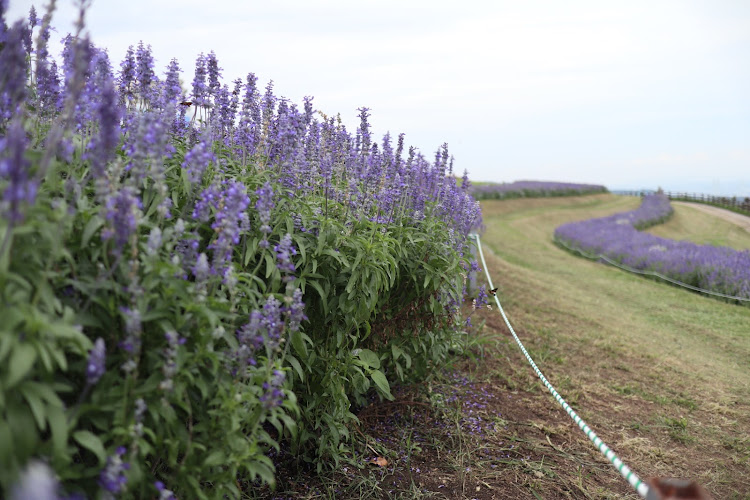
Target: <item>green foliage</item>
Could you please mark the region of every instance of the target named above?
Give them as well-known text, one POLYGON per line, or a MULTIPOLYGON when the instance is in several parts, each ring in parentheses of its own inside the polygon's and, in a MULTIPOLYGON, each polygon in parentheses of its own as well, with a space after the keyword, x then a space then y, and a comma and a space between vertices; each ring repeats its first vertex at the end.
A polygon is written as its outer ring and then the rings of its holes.
MULTIPOLYGON (((148 498, 158 494, 153 483, 161 480, 181 498, 239 498, 239 481, 274 484, 274 467, 268 452, 283 446, 321 468, 341 460, 357 419, 352 410, 374 396, 391 399, 391 383, 423 378, 445 361, 450 349, 462 341, 457 313, 468 267, 468 249, 455 245, 449 228, 426 210, 425 220, 417 226, 405 218, 388 228, 365 219, 344 222, 345 207, 322 197, 279 197, 273 214, 269 248, 262 248, 260 232, 248 232, 234 250, 236 284, 227 284, 219 275, 202 282, 188 277, 177 247, 186 240, 195 239, 203 252, 216 237, 209 225, 192 219, 188 211, 201 187, 189 184, 180 165, 188 148, 177 142, 175 155, 166 161, 167 196, 172 200, 174 218, 166 219, 157 209, 164 197, 152 180, 143 181, 143 214, 138 231, 121 250, 101 236, 107 225, 91 184, 84 184, 88 165, 75 155, 72 162, 53 161, 35 206, 28 207, 23 225, 0 224, 0 236, 6 239, 0 258, 0 443, 0 485, 6 492, 30 458, 44 457, 58 474, 67 491, 96 496, 99 476, 119 447, 128 449, 122 459, 128 463, 126 497, 148 498), (300 330, 287 330, 281 346, 256 353, 255 363, 238 375, 235 354, 238 348, 237 332, 270 296, 287 305, 296 287, 302 289, 307 319, 300 330), (296 279, 286 283, 271 249, 289 232, 299 253, 295 256, 296 279), (97 338, 105 340, 107 372, 94 384, 87 381, 87 358, 97 338), (284 403, 268 409, 261 400, 274 369, 285 372, 284 403), (130 319, 128 309, 140 311, 140 349, 133 355, 122 348, 130 319), (170 360, 170 331, 186 339, 170 360), (150 248, 149 237, 156 228, 162 235, 157 249, 150 248), (174 375, 166 374, 174 362, 174 375)), ((271 171, 243 169, 226 155, 222 173, 210 166, 204 183, 217 175, 242 181, 251 193, 274 176, 271 171)), ((251 228, 260 227, 257 213, 249 209, 251 228)))
MULTIPOLYGON (((299 211, 302 227, 318 227, 316 232, 295 233, 294 239, 301 257, 297 264, 299 285, 305 293, 306 312, 309 321, 305 325, 305 333, 291 336, 292 352, 287 357, 294 390, 298 397, 301 412, 300 431, 293 443, 293 454, 316 463, 318 468, 337 463, 345 452, 351 426, 358 423, 351 406, 363 406, 372 394, 391 400, 390 382, 421 379, 443 362, 457 337, 458 314, 448 312, 448 304, 460 302, 468 260, 444 243, 450 239, 448 228, 442 223, 428 222, 419 227, 402 225, 387 231, 380 225, 364 220, 347 225, 334 218, 319 220, 313 200, 308 200, 307 212, 299 211)), ((331 206, 329 199, 329 210, 334 213, 344 207, 331 206)))

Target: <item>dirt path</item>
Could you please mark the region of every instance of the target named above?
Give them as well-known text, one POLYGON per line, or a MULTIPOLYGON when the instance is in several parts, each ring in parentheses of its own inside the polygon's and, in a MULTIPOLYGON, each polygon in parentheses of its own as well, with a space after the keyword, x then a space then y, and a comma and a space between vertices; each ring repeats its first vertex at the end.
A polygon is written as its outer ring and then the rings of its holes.
POLYGON ((731 211, 705 204, 679 201, 671 201, 672 204, 687 206, 721 218, 727 221, 735 224, 750 232, 750 217, 731 211))

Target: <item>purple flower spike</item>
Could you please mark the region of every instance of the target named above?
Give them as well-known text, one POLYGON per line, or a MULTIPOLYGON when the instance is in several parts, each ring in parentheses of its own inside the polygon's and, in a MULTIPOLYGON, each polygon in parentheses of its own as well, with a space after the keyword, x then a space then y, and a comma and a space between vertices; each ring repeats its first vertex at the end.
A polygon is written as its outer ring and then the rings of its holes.
POLYGON ((0 109, 1 117, 8 118, 24 100, 26 95, 26 77, 27 67, 24 37, 27 29, 23 21, 19 20, 5 33, 4 45, 0 51, 0 89, 0 105, 3 105, 0 109))
POLYGON ((206 58, 202 52, 196 60, 195 75, 192 83, 193 95, 192 99, 195 106, 203 106, 208 104, 207 98, 206 79, 206 58))
POLYGON ((304 313, 304 309, 305 305, 302 301, 302 291, 298 287, 293 293, 290 304, 287 309, 287 313, 289 318, 289 327, 290 331, 299 331, 301 321, 307 320, 307 316, 304 313))
POLYGON ((121 253, 124 247, 130 240, 131 236, 135 234, 139 222, 142 205, 140 200, 133 189, 129 187, 123 187, 116 193, 110 195, 105 202, 105 219, 109 222, 109 226, 103 230, 101 236, 103 240, 113 239, 115 244, 113 250, 115 254, 121 253))
POLYGON ((209 92, 212 96, 216 96, 221 85, 220 82, 221 73, 222 69, 218 65, 218 61, 214 51, 211 51, 206 58, 206 69, 208 74, 209 92))
POLYGON ((276 252, 277 266, 283 273, 291 275, 295 272, 295 265, 292 260, 292 256, 298 254, 292 243, 292 239, 291 234, 287 233, 282 239, 280 243, 274 247, 274 251, 276 252))
POLYGON ((273 194, 273 189, 269 182, 266 182, 263 186, 256 191, 258 198, 255 207, 259 215, 261 223, 260 231, 265 234, 269 234, 272 230, 270 226, 271 215, 271 211, 274 207, 273 194))
POLYGON ((199 141, 185 156, 182 166, 188 173, 188 177, 191 183, 199 183, 202 179, 204 173, 209 164, 217 160, 211 149, 211 141, 209 135, 204 135, 199 141))
POLYGON ((29 12, 29 24, 31 28, 33 28, 38 24, 39 20, 34 6, 32 5, 29 12))
POLYGON ((173 58, 169 63, 165 80, 163 84, 163 98, 162 106, 165 106, 169 103, 175 103, 182 97, 182 89, 180 83, 180 75, 181 71, 177 59, 173 58))
POLYGON ((100 336, 96 341, 93 348, 89 353, 89 359, 88 357, 86 376, 87 374, 87 383, 94 386, 105 372, 106 347, 103 339, 100 336))
POLYGON ((21 119, 14 119, 8 129, 6 137, 0 138, 0 177, 9 181, 0 201, 0 213, 10 221, 16 223, 22 221, 24 217, 20 206, 24 203, 31 205, 35 202, 38 184, 34 179, 30 178, 28 169, 30 164, 25 157, 25 152, 28 141, 21 119))
POLYGON ((282 387, 285 380, 285 373, 279 370, 274 370, 272 375, 271 380, 263 383, 263 388, 264 392, 259 399, 266 409, 271 409, 280 405, 284 398, 284 394, 282 390, 282 387))
POLYGON ((124 472, 129 469, 129 463, 123 462, 122 457, 127 451, 125 447, 121 446, 117 448, 115 455, 108 457, 105 467, 100 473, 99 484, 104 490, 112 494, 117 494, 123 491, 127 483, 127 478, 124 472))
POLYGON ((125 58, 120 65, 120 76, 118 80, 119 86, 119 92, 122 99, 131 98, 133 97, 135 88, 136 72, 136 61, 133 46, 129 46, 127 50, 125 58))
POLYGON ((165 487, 164 483, 160 481, 155 481, 154 485, 158 492, 159 490, 159 500, 176 500, 176 497, 173 492, 165 487))
POLYGON ((151 46, 145 46, 141 40, 138 45, 135 56, 136 62, 135 73, 136 71, 137 88, 141 98, 150 103, 152 93, 152 84, 155 80, 155 74, 153 68, 154 62, 151 50, 151 46))

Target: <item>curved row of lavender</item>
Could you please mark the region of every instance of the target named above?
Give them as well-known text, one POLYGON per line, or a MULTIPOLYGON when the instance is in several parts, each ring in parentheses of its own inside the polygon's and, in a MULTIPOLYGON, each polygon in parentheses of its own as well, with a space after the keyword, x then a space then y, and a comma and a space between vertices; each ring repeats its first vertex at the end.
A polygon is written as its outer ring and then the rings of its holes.
POLYGON ((556 229, 554 235, 555 239, 584 252, 604 255, 631 268, 658 272, 666 276, 703 289, 743 298, 750 298, 750 251, 739 251, 730 248, 696 244, 688 241, 676 241, 641 232, 639 230, 664 221, 673 213, 668 197, 658 193, 644 197, 641 206, 634 211, 619 213, 606 217, 564 224, 556 229))
POLYGON ((489 183, 475 184, 471 186, 470 192, 474 198, 479 200, 490 199, 502 199, 528 197, 570 196, 587 194, 602 193, 607 192, 606 186, 599 185, 540 181, 516 181, 511 183, 489 183))

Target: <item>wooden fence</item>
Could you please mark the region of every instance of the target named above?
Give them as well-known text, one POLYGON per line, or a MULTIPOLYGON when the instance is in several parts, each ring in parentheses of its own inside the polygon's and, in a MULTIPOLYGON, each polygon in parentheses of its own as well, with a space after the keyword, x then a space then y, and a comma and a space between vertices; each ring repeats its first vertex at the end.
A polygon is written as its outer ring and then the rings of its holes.
MULTIPOLYGON (((695 202, 702 203, 727 209, 750 216, 750 197, 727 197, 693 193, 667 191, 663 191, 663 194, 667 195, 670 200, 695 202)), ((612 191, 617 194, 632 196, 642 196, 653 193, 655 191, 612 191)))

